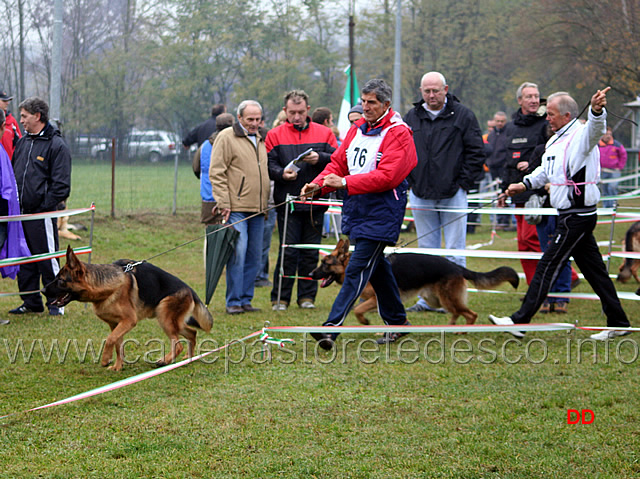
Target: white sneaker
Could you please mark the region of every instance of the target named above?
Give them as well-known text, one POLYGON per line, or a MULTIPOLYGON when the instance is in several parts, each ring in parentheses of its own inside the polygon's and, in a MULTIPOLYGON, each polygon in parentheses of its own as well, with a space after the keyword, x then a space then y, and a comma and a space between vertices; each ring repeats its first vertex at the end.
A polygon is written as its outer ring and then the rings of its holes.
MULTIPOLYGON (((493 324, 502 326, 511 325, 515 324, 510 317, 498 317, 493 315, 489 315, 489 319, 493 324)), ((522 338, 525 336, 524 332, 516 331, 506 331, 511 334, 517 338, 522 338)))
POLYGON ((287 305, 286 303, 275 303, 274 305, 273 303, 272 310, 275 311, 286 311, 288 306, 287 305))
POLYGON ((315 306, 313 302, 308 300, 306 300, 299 304, 299 306, 303 309, 315 309, 315 306))
POLYGON ((595 340, 601 341, 605 341, 609 339, 613 339, 616 337, 624 336, 632 333, 630 331, 614 330, 605 330, 598 333, 594 334, 589 337, 595 340))

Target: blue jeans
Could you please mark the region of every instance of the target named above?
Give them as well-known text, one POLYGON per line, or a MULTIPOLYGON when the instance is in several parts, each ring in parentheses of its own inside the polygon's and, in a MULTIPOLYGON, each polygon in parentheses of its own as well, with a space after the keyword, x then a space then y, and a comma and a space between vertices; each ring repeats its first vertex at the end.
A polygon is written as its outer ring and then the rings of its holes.
MULTIPOLYGON (((542 252, 545 252, 550 242, 553 238, 557 225, 557 216, 553 216, 543 215, 540 223, 536 227, 542 252)), ((571 261, 567 260, 559 272, 557 277, 551 288, 552 292, 571 292, 571 261)), ((547 299, 548 303, 563 302, 569 302, 569 298, 549 297, 547 299)))
POLYGON ((385 242, 366 239, 358 239, 355 243, 355 247, 346 270, 343 284, 334 302, 328 318, 323 326, 341 326, 368 282, 372 284, 377 296, 378 310, 385 324, 390 325, 400 325, 406 323, 406 313, 399 295, 399 290, 388 259, 384 255, 385 242))
POLYGON ((265 220, 264 224, 263 239, 261 263, 256 280, 269 280, 269 255, 273 231, 277 220, 277 213, 275 209, 269 210, 268 216, 265 220))
MULTIPOLYGON (((609 183, 600 183, 601 191, 603 196, 616 196, 618 193, 618 182, 611 182, 609 183)), ((621 170, 615 170, 608 172, 603 170, 601 173, 601 179, 621 178, 621 170)), ((602 200, 603 207, 608 208, 613 208, 615 200, 602 200)))
MULTIPOLYGON (((240 234, 237 240, 234 251, 226 264, 226 279, 227 283, 226 302, 226 307, 249 305, 254 297, 254 284, 261 261, 264 227, 264 215, 259 215, 233 226, 240 234)), ((252 213, 232 212, 229 218, 229 223, 235 223, 252 215, 252 213)))
MULTIPOLYGON (((415 223, 418 240, 418 246, 422 248, 442 248, 442 235, 444 234, 445 249, 466 249, 466 239, 467 217, 466 213, 441 211, 432 211, 436 209, 457 208, 468 208, 467 193, 462 188, 452 197, 438 200, 431 200, 419 198, 411 191, 409 195, 409 199, 415 223)), ((464 267, 466 266, 466 257, 461 256, 457 257, 449 257, 450 260, 464 267)))

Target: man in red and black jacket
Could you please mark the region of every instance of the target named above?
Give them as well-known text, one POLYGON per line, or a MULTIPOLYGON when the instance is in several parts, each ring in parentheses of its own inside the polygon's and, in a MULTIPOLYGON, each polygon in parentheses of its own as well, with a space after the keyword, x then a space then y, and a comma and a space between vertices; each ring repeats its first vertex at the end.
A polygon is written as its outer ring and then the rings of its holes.
MULTIPOLYGON (((390 86, 380 79, 374 79, 367 82, 363 88, 361 97, 364 116, 351 127, 344 141, 332 157, 332 161, 321 173, 302 189, 301 194, 307 196, 339 190, 347 192, 343 205, 342 230, 355 245, 342 286, 324 326, 341 326, 368 282, 372 285, 376 293, 380 315, 386 325, 408 325, 405 312, 389 260, 384 255, 385 247, 396 243, 399 237, 407 200, 408 183, 406 179, 417 164, 416 150, 411 130, 398 114, 390 108, 392 93, 390 86)), ((311 333, 323 349, 332 349, 337 333, 311 333)), ((407 333, 391 332, 378 339, 381 344, 393 342, 407 333)))
MULTIPOLYGON (((337 141, 331 130, 325 126, 312 122, 309 116, 310 107, 308 95, 302 90, 294 90, 287 93, 284 98, 284 108, 287 118, 285 123, 269 131, 266 138, 269 175, 274 182, 274 200, 277 205, 285 202, 287 194, 297 196, 304 185, 316 177, 330 161, 331 155, 337 147, 337 141), (307 150, 312 151, 294 165, 290 163, 307 150)), ((326 208, 313 205, 295 204, 293 210, 289 211, 286 229, 287 237, 283 239, 285 210, 289 205, 282 205, 277 208, 277 216, 280 244, 317 244, 321 243, 323 219, 326 208)), ((291 301, 294 283, 294 275, 307 277, 317 265, 318 259, 318 251, 286 248, 284 254, 284 274, 278 303, 279 276, 282 252, 280 248, 271 296, 273 310, 286 310, 291 301)), ((317 292, 317 281, 299 279, 297 301, 301 308, 312 310, 317 292)))

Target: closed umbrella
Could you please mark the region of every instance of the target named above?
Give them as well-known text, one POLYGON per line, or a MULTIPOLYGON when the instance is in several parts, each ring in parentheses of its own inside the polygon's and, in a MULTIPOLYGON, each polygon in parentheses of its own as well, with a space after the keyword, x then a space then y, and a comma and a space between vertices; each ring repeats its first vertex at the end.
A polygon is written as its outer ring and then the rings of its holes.
POLYGON ((206 299, 205 304, 209 305, 211 299, 214 293, 223 270, 234 249, 239 232, 230 226, 221 224, 217 225, 208 225, 206 231, 207 235, 206 244, 206 299))

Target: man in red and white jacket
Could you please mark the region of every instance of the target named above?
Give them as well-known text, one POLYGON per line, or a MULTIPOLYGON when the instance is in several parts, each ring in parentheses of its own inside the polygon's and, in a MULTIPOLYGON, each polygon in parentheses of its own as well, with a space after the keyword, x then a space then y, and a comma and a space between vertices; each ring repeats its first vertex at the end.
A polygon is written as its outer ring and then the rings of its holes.
MULTIPOLYGON (((384 248, 397 242, 405 212, 408 183, 406 178, 417 164, 417 156, 411 130, 390 107, 392 90, 382 79, 369 80, 362 90, 362 102, 364 117, 352 126, 342 144, 331 157, 331 163, 310 183, 305 185, 300 194, 307 196, 317 193, 319 189, 324 194, 337 190, 346 190, 342 213, 342 230, 355 246, 345 273, 344 281, 324 326, 340 326, 369 281, 377 294, 379 311, 384 323, 390 325, 408 325, 404 308, 399 295, 398 288, 389 260, 384 256, 384 248)), ((316 333, 312 335, 324 349, 332 349, 337 334, 316 333)), ((393 342, 406 333, 392 332, 377 341, 383 343, 393 342)))

